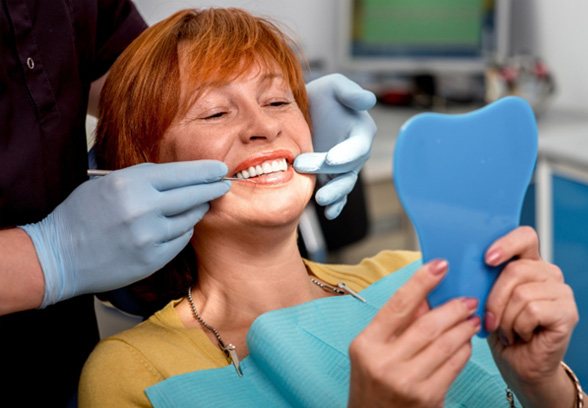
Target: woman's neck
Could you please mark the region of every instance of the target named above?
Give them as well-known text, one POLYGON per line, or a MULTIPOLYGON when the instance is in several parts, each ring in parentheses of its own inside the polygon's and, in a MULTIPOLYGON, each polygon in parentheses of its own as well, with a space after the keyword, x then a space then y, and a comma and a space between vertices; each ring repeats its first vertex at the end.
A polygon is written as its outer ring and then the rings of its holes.
POLYGON ((223 326, 227 328, 249 327, 255 318, 268 311, 291 306, 324 296, 324 292, 310 282, 307 271, 298 249, 295 225, 288 228, 262 228, 242 234, 210 231, 197 231, 193 240, 198 258, 198 283, 193 292, 201 314, 207 322, 220 330, 223 326))

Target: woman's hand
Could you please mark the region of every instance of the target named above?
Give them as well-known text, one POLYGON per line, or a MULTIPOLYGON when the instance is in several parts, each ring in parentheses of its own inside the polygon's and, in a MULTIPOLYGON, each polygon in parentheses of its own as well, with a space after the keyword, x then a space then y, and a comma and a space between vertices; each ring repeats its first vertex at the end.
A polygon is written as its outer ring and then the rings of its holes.
POLYGON ((529 227, 520 227, 494 242, 485 254, 487 265, 497 266, 508 261, 492 289, 487 301, 486 328, 490 332, 489 343, 496 362, 508 384, 513 389, 524 406, 573 406, 574 391, 570 382, 560 364, 566 351, 573 329, 578 320, 578 313, 571 288, 565 284, 562 272, 558 267, 541 259, 539 252, 538 239, 534 230, 529 227))
POLYGON ((480 329, 480 319, 472 316, 477 306, 477 300, 466 298, 456 299, 434 309, 430 310, 426 302, 426 296, 442 279, 447 271, 447 261, 436 260, 425 265, 402 287, 392 297, 378 313, 366 329, 355 338, 350 347, 351 370, 349 407, 442 407, 448 389, 465 365, 471 354, 471 338, 480 329))

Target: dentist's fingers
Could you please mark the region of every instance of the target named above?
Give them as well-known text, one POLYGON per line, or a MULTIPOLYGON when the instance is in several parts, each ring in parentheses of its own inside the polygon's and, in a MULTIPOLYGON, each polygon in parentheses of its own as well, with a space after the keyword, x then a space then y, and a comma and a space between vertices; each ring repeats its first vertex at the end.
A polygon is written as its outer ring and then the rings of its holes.
MULTIPOLYGON (((149 178, 151 183, 157 190, 162 191, 186 186, 219 181, 227 174, 228 170, 227 166, 222 162, 214 160, 199 160, 191 161, 138 165, 132 167, 142 167, 142 179, 149 178)), ((128 168, 121 171, 132 169, 128 168)))
POLYGON ((206 184, 198 184, 166 191, 160 194, 158 205, 161 210, 163 215, 170 216, 181 214, 193 208, 202 204, 207 203, 226 194, 230 190, 231 184, 228 180, 206 184))
POLYGON ((347 202, 347 196, 344 196, 344 197, 332 204, 326 207, 324 212, 326 219, 331 220, 332 220, 339 216, 345 206, 347 202))
POLYGON ((325 185, 318 190, 315 197, 318 204, 322 206, 327 206, 348 195, 353 189, 358 177, 355 172, 350 172, 342 175, 338 176, 331 180, 325 185))
POLYGON ((316 173, 322 168, 326 161, 326 153, 323 152, 319 153, 314 152, 310 153, 302 153, 296 157, 293 165, 294 169, 299 173, 316 173))
POLYGON ((195 225, 201 220, 208 211, 210 207, 209 203, 204 203, 190 209, 190 210, 172 217, 168 217, 164 219, 164 224, 162 227, 166 232, 162 237, 162 242, 171 241, 191 230, 193 230, 195 225))
POLYGON ((341 103, 351 109, 357 111, 362 111, 370 109, 376 104, 376 98, 373 93, 364 89, 357 84, 346 77, 339 74, 332 75, 334 86, 334 91, 336 99, 341 103))
POLYGON ((162 256, 170 252, 175 253, 180 253, 188 244, 193 235, 194 231, 192 228, 181 235, 177 236, 170 240, 161 244, 153 250, 153 254, 159 259, 161 264, 160 267, 162 267, 167 263, 166 258, 162 256))
MULTIPOLYGON (((332 165, 327 162, 327 153, 320 153, 315 152, 311 153, 304 153, 296 157, 294 164, 294 169, 299 173, 322 174, 339 174, 357 170, 364 163, 358 164, 355 162, 350 162, 338 165, 332 165)), ((366 156, 365 160, 367 160, 366 156)), ((364 158, 360 159, 364 160, 364 158)))
POLYGON ((351 129, 347 138, 338 144, 331 148, 328 152, 326 160, 329 165, 338 165, 350 163, 354 163, 358 166, 362 165, 369 155, 372 146, 372 142, 376 132, 376 126, 373 120, 367 112, 357 112, 357 124, 351 129))

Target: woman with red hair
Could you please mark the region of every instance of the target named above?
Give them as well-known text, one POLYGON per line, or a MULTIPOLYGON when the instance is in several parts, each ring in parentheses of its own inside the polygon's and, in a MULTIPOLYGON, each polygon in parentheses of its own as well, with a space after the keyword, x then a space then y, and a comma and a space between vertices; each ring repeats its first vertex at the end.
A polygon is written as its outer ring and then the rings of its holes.
MULTIPOLYGON (((249 375, 239 364, 249 353, 246 336, 254 320, 266 313, 345 293, 361 299, 357 292, 385 276, 419 259, 419 254, 405 251, 385 251, 354 266, 316 264, 301 258, 296 237, 298 221, 314 190, 314 176, 295 172, 292 165, 298 155, 312 151, 309 108, 300 64, 292 42, 270 22, 237 9, 183 10, 147 30, 124 53, 113 68, 102 95, 96 146, 100 165, 115 169, 150 161, 218 160, 226 164, 230 176, 236 178, 227 194, 212 202, 208 214, 196 225, 189 247, 160 273, 165 278, 143 282, 136 292, 149 300, 168 303, 146 321, 133 328, 102 341, 86 363, 81 379, 79 406, 151 406, 144 390, 182 374, 233 365, 237 375, 249 375), (160 285, 169 282, 169 292, 160 285)), ((351 370, 349 404, 353 406, 441 406, 451 385, 467 363, 472 351, 471 340, 480 327, 480 319, 473 316, 477 306, 475 299, 456 299, 430 310, 424 299, 447 272, 447 263, 438 259, 419 268, 350 346, 351 370)), ((493 314, 490 344, 507 383, 527 403, 563 401, 570 407, 575 396, 565 371, 559 364, 577 318, 573 297, 563 283, 559 269, 537 258, 537 243, 529 229, 517 229, 493 244, 493 257, 487 260, 497 265, 517 256, 510 269, 520 272, 532 268, 542 271, 541 278, 521 273, 505 274, 489 307, 493 314), (557 299, 560 311, 539 308, 522 329, 514 314, 547 294, 557 299), (514 287, 533 282, 530 297, 510 299, 514 287)))

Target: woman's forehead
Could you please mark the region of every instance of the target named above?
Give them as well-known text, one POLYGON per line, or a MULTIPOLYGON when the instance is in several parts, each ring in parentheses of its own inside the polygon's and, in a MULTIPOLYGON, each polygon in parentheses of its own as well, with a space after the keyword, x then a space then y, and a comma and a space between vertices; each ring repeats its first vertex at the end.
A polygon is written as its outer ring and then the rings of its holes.
POLYGON ((221 70, 214 72, 206 72, 203 74, 200 69, 192 70, 189 63, 184 64, 180 64, 180 75, 182 91, 189 94, 200 93, 206 90, 225 86, 237 81, 254 81, 262 86, 275 85, 290 87, 286 75, 286 74, 277 63, 268 64, 258 61, 243 61, 243 60, 229 70, 221 70))
POLYGON ((223 64, 219 63, 204 65, 199 61, 188 53, 179 53, 179 62, 180 78, 188 82, 209 83, 217 83, 228 82, 243 77, 265 76, 269 74, 278 77, 286 77, 287 73, 276 60, 265 58, 260 55, 250 54, 243 55, 238 61, 223 64))

